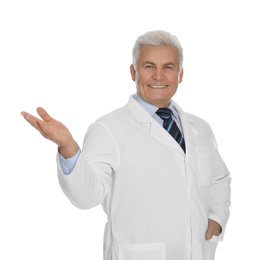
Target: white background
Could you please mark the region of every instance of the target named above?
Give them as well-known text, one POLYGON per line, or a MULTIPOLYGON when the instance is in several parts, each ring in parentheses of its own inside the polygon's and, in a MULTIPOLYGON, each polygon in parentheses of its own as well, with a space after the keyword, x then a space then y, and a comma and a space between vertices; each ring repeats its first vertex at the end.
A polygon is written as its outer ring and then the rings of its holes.
POLYGON ((88 126, 100 116, 126 104, 130 95, 134 93, 135 87, 129 73, 132 47, 137 37, 149 30, 161 29, 169 31, 178 36, 184 49, 184 79, 175 98, 184 110, 200 116, 210 123, 216 135, 220 152, 232 174, 232 198, 231 215, 224 241, 218 245, 217 259, 272 259, 271 246, 271 201, 272 197, 271 144, 271 94, 272 50, 271 27, 272 21, 270 1, 232 0, 227 1, 213 0, 181 0, 93 1, 27 0, 23 1, 3 0, 0 5, 0 31, 1 137, 0 220, 0 259, 40 259, 102 259, 103 243, 103 231, 106 218, 101 206, 85 211, 75 208, 62 193, 57 180, 55 159, 57 150, 55 145, 46 140, 21 117, 20 112, 24 110, 36 114, 35 107, 42 106, 54 117, 66 124, 81 146, 88 126))

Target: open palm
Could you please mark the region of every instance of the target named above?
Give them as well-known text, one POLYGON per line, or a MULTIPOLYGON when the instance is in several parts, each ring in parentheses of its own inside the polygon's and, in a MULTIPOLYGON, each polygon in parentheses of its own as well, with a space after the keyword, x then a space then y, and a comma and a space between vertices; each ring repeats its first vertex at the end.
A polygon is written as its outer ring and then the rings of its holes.
POLYGON ((37 111, 42 120, 26 112, 21 112, 22 116, 36 129, 40 132, 43 137, 52 141, 58 145, 60 151, 65 158, 73 156, 76 152, 78 148, 77 145, 68 129, 65 125, 51 117, 43 108, 39 107, 38 106, 37 111))

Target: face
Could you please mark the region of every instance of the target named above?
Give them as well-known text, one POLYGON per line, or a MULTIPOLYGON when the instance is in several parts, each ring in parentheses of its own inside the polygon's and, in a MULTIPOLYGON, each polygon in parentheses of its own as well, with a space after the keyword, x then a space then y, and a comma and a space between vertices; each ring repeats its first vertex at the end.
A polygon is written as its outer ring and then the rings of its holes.
POLYGON ((136 83, 137 88, 138 92, 143 99, 148 102, 160 108, 168 107, 170 100, 175 93, 178 87, 178 85, 182 80, 183 72, 183 68, 180 72, 179 65, 178 52, 174 47, 170 46, 141 46, 139 58, 137 64, 137 71, 131 64, 130 70, 132 78, 136 83))

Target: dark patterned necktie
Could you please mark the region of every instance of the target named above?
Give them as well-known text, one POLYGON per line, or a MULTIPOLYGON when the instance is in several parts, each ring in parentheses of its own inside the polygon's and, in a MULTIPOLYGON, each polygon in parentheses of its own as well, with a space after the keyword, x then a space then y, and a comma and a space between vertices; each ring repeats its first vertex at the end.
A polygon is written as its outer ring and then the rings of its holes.
POLYGON ((182 148, 184 152, 185 153, 186 153, 185 142, 183 134, 181 132, 173 119, 171 115, 172 114, 172 110, 168 108, 161 108, 156 111, 156 112, 163 120, 163 126, 166 130, 178 143, 182 148))

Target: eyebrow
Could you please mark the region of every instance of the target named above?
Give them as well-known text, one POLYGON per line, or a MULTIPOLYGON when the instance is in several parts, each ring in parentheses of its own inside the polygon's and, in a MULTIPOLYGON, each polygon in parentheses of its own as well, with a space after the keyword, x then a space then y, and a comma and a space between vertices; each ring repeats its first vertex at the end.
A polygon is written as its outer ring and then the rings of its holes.
POLYGON ((145 61, 142 65, 144 66, 144 65, 148 64, 155 65, 155 63, 149 61, 145 61))
POLYGON ((173 67, 177 67, 176 66, 173 62, 170 62, 163 65, 172 65, 173 67))
MULTIPOLYGON (((154 62, 148 61, 146 61, 142 64, 143 66, 147 64, 156 65, 154 62)), ((176 66, 173 62, 170 62, 166 63, 162 66, 172 65, 173 67, 177 67, 176 66)))

